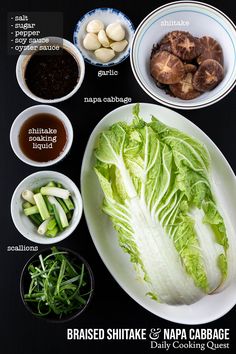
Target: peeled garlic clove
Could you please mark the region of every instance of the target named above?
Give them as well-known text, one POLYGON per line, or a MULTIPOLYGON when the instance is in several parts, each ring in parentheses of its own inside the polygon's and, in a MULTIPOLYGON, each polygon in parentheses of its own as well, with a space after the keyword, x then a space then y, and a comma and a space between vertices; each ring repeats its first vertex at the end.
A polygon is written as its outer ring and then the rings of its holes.
POLYGON ((110 47, 116 52, 122 52, 128 44, 128 42, 125 38, 124 40, 116 42, 111 43, 110 47))
POLYGON ((101 30, 104 29, 104 25, 103 22, 97 19, 90 21, 87 25, 86 30, 87 32, 92 33, 97 33, 101 30))
POLYGON ((107 26, 106 31, 107 36, 114 41, 120 41, 124 39, 125 37, 125 31, 121 24, 117 22, 113 23, 112 23, 107 26))
POLYGON ((95 50, 101 47, 101 43, 100 43, 96 34, 92 33, 87 33, 83 41, 83 45, 85 49, 90 50, 95 50))
POLYGON ((102 45, 104 47, 108 47, 110 46, 110 42, 107 36, 105 31, 104 30, 100 30, 98 34, 98 39, 102 45))
POLYGON ((100 48, 100 49, 95 50, 95 52, 94 52, 97 59, 104 63, 108 62, 115 57, 115 53, 113 49, 104 48, 100 48))

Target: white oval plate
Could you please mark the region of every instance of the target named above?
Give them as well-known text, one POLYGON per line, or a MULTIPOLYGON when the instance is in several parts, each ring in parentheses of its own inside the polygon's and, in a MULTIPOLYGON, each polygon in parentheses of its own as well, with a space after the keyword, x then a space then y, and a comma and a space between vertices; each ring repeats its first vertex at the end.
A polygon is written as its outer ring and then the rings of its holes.
MULTIPOLYGON (((103 194, 96 176, 93 170, 94 162, 93 152, 99 133, 105 130, 114 123, 121 121, 131 122, 132 118, 132 110, 133 104, 118 107, 103 118, 95 128, 91 135, 86 148, 83 160, 81 174, 81 190, 83 199, 85 216, 91 236, 99 254, 107 268, 122 288, 138 303, 146 309, 158 316, 173 322, 184 324, 201 324, 213 321, 221 317, 229 311, 236 303, 236 284, 235 280, 225 289, 220 293, 206 296, 199 301, 191 305, 174 306, 158 303, 145 296, 146 289, 143 282, 137 280, 135 272, 129 259, 129 255, 125 254, 119 246, 116 233, 109 219, 101 210, 101 206, 103 198, 103 194)), ((212 177, 214 190, 221 209, 224 210, 224 218, 228 233, 234 234, 236 227, 235 210, 236 212, 236 181, 234 173, 226 160, 220 151, 205 133, 195 125, 181 115, 167 108, 152 104, 143 103, 140 105, 141 111, 141 115, 146 121, 150 121, 151 115, 154 115, 164 123, 180 130, 200 140, 207 147, 211 157, 212 163, 212 177)))

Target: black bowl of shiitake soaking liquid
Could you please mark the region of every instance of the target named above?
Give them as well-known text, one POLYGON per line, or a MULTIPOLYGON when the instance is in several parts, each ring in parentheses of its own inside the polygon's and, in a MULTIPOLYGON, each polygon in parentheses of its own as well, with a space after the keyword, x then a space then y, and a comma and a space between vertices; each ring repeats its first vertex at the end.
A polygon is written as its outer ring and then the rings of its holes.
POLYGON ((20 292, 22 300, 27 310, 33 315, 39 318, 52 322, 65 322, 73 319, 82 313, 86 309, 90 302, 94 291, 94 278, 93 273, 87 261, 75 251, 62 247, 56 246, 39 251, 30 258, 23 268, 20 279, 20 292))
POLYGON ((19 144, 20 148, 23 153, 27 158, 36 162, 41 162, 43 163, 55 160, 63 153, 66 147, 68 139, 68 135, 67 130, 62 120, 55 115, 50 113, 36 113, 25 120, 23 124, 21 125, 19 133, 19 144))
POLYGON ((41 50, 35 51, 28 61, 25 69, 24 78, 28 89, 37 97, 48 100, 58 99, 67 95, 75 88, 79 79, 79 66, 73 55, 67 50, 61 47, 57 50, 41 50))

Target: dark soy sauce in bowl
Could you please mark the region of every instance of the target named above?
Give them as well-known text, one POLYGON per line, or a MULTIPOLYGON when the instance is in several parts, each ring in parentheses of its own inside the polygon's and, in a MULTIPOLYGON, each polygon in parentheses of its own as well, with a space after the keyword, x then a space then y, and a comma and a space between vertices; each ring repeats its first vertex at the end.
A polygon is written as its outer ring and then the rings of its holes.
POLYGON ((79 79, 79 67, 77 62, 73 55, 63 48, 60 48, 57 53, 49 51, 37 51, 32 55, 27 64, 25 71, 25 81, 30 91, 39 98, 48 99, 54 99, 63 97, 70 93, 75 87, 79 79))

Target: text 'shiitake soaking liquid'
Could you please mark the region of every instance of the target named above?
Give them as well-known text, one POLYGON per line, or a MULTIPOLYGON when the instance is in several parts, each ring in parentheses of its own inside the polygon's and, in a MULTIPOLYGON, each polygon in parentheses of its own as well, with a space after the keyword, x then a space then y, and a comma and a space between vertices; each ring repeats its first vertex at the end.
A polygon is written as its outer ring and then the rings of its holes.
POLYGON ((62 121, 54 115, 46 113, 40 113, 32 116, 27 119, 22 125, 20 129, 19 138, 19 144, 21 149, 25 156, 34 161, 39 162, 47 162, 56 159, 64 150, 67 143, 67 132, 65 127, 62 121))

